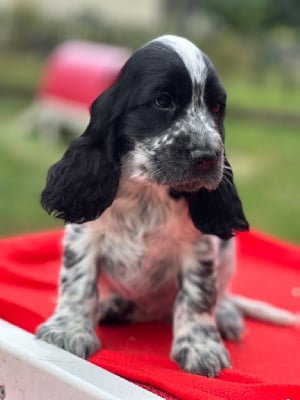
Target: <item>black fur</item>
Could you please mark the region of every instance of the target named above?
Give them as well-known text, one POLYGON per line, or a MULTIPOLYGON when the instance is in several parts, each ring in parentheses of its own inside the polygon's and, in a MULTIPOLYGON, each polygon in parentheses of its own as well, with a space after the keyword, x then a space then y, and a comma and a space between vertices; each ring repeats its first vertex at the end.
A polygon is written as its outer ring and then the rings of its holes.
POLYGON ((225 157, 225 163, 224 176, 222 181, 216 190, 209 191, 205 189, 201 189, 195 192, 182 194, 187 200, 191 218, 196 228, 204 233, 216 235, 225 240, 234 236, 236 231, 245 231, 249 229, 249 225, 244 214, 241 201, 238 195, 233 179, 233 173, 230 165, 227 159, 225 157))
POLYGON ((71 143, 61 160, 52 166, 48 173, 46 186, 41 196, 41 204, 48 213, 72 223, 80 223, 95 219, 111 204, 116 194, 121 171, 121 156, 127 146, 122 141, 119 132, 119 120, 122 114, 122 106, 118 100, 118 88, 114 87, 96 99, 91 108, 91 120, 85 132, 71 143), (117 108, 117 113, 112 112, 117 108))

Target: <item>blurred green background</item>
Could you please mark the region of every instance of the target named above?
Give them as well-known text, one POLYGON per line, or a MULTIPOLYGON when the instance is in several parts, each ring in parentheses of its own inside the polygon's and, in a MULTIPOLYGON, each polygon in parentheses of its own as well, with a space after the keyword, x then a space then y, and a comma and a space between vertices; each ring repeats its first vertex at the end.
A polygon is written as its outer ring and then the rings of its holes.
POLYGON ((236 181, 247 215, 252 227, 296 244, 300 242, 300 42, 300 4, 298 0, 191 0, 187 1, 171 0, 85 0, 40 2, 36 0, 0 0, 0 222, 0 236, 6 236, 21 233, 62 227, 62 223, 46 215, 39 205, 39 199, 48 167, 61 156, 67 144, 62 140, 50 140, 31 133, 22 117, 34 98, 47 56, 62 41, 75 38, 124 46, 134 50, 156 36, 167 33, 184 35, 199 45, 212 59, 228 92, 228 108, 226 124, 227 151, 235 172, 236 181))

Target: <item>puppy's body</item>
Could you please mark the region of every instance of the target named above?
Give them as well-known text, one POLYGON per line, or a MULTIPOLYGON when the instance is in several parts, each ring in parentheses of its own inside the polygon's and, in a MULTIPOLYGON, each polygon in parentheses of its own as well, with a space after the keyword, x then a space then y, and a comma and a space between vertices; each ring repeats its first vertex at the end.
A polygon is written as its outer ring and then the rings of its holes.
MULTIPOLYGON (((118 293, 122 298, 135 303, 136 308, 132 314, 123 317, 131 320, 156 319, 171 317, 174 303, 178 289, 178 275, 183 272, 185 262, 189 257, 195 263, 199 263, 201 246, 208 247, 207 251, 203 251, 203 259, 208 258, 214 260, 216 267, 220 262, 219 258, 221 241, 216 237, 201 234, 194 226, 189 217, 186 203, 184 199, 173 199, 166 188, 152 184, 131 182, 127 181, 124 188, 120 184, 120 189, 114 202, 110 208, 100 218, 85 225, 92 235, 102 277, 110 293, 118 293), (153 301, 156 297, 160 301, 153 301)), ((68 229, 73 230, 71 225, 68 229)))
MULTIPOLYGON (((58 304, 54 315, 37 330, 38 337, 83 357, 90 355, 101 345, 94 332, 95 324, 152 320, 173 317, 173 333, 172 356, 184 370, 213 377, 230 364, 228 355, 220 337, 239 341, 243 330, 243 323, 239 309, 248 310, 254 316, 259 314, 245 299, 229 297, 227 287, 234 268, 234 232, 249 229, 233 180, 233 174, 224 149, 224 121, 226 94, 210 61, 197 47, 185 39, 173 36, 164 36, 151 42, 135 53, 124 66, 115 84, 93 103, 90 122, 85 132, 71 144, 62 159, 49 170, 46 187, 42 194, 42 204, 46 210, 69 223, 66 228, 58 304), (100 307, 98 278, 106 288, 100 295, 100 307)), ((292 323, 295 317, 290 314, 282 316, 282 322, 292 323)), ((269 320, 278 321, 277 310, 269 320)), ((264 305, 257 307, 265 310, 264 305)))
MULTIPOLYGON (((224 242, 215 236, 203 234, 197 230, 190 219, 187 205, 184 198, 173 198, 167 188, 153 184, 125 180, 124 186, 121 181, 119 190, 112 206, 105 211, 100 218, 82 225, 73 224, 67 225, 64 240, 64 259, 60 280, 60 295, 56 313, 39 331, 39 335, 45 340, 55 343, 78 355, 85 357, 93 352, 99 345, 97 338, 93 334, 94 326, 97 322, 104 323, 121 323, 168 319, 174 314, 174 332, 173 357, 181 363, 185 362, 185 369, 199 373, 198 351, 194 352, 183 362, 182 350, 191 348, 190 341, 197 343, 201 335, 205 338, 202 345, 208 354, 215 354, 213 361, 202 361, 200 372, 213 377, 216 373, 214 363, 217 358, 218 369, 230 365, 227 353, 223 346, 211 312, 217 300, 221 304, 226 304, 225 290, 232 274, 234 265, 234 252, 233 239, 224 242), (100 302, 98 296, 97 285, 98 275, 101 283, 100 302), (186 344, 181 340, 187 337, 186 344), (210 336, 214 338, 206 343, 210 336)), ((222 320, 224 313, 220 307, 219 329, 224 337, 237 339, 242 335, 243 324, 238 310, 233 307, 232 319, 226 327, 222 320)))
POLYGON ((112 206, 104 213, 102 218, 93 223, 93 227, 102 238, 99 249, 103 263, 103 271, 110 282, 112 291, 116 291, 125 299, 132 301, 137 305, 136 311, 140 310, 141 318, 157 319, 170 316, 176 295, 177 281, 180 265, 180 254, 194 241, 198 239, 201 234, 192 225, 188 217, 186 206, 182 200, 174 201, 168 194, 166 188, 151 185, 132 182, 121 188, 112 206), (159 302, 153 301, 154 297, 159 298, 159 302))

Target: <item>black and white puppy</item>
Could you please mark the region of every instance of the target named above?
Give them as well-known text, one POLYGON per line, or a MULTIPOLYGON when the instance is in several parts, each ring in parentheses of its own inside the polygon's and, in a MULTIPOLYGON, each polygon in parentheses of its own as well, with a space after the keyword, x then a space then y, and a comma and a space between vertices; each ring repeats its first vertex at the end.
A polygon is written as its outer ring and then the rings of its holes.
POLYGON ((228 295, 227 286, 234 268, 234 232, 247 230, 248 226, 233 180, 232 170, 224 150, 224 118, 226 102, 226 93, 210 60, 200 49, 184 38, 168 35, 155 39, 133 54, 121 71, 114 85, 95 100, 91 108, 91 119, 85 132, 70 145, 62 159, 49 170, 46 187, 42 194, 42 205, 49 212, 66 221, 63 263, 61 272, 58 304, 54 315, 37 330, 37 337, 61 347, 81 357, 87 357, 99 348, 100 344, 94 332, 95 324, 155 320, 173 317, 173 339, 171 355, 184 370, 212 377, 231 364, 221 338, 239 340, 243 330, 243 322, 239 308, 244 308, 235 297, 228 295), (105 296, 99 295, 98 282, 99 278, 105 288, 105 296))

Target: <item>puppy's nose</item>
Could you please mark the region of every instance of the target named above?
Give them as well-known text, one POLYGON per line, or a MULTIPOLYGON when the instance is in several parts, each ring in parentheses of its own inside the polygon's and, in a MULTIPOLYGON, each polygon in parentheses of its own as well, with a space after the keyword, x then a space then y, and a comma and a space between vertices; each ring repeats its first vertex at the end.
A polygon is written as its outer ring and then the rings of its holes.
POLYGON ((217 153, 214 151, 209 151, 195 150, 191 152, 191 157, 193 165, 202 170, 208 170, 212 168, 217 162, 217 153))

